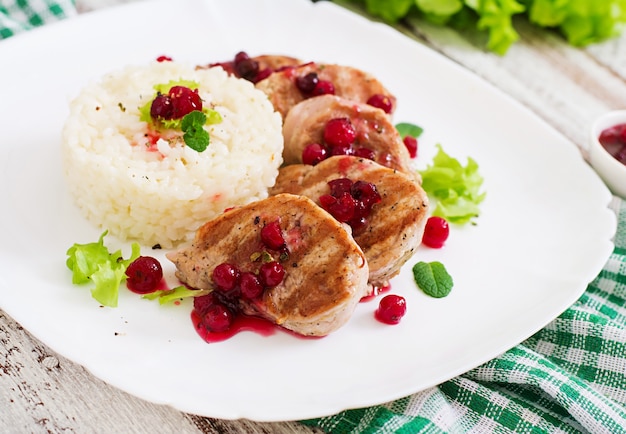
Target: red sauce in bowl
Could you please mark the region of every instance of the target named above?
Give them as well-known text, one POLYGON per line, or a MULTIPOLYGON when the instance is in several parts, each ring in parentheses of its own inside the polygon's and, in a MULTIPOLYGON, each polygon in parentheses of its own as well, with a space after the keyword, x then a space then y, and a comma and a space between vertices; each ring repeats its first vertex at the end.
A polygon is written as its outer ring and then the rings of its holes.
POLYGON ((599 136, 599 140, 601 144, 607 151, 611 155, 622 164, 626 165, 626 123, 621 123, 603 130, 599 136))

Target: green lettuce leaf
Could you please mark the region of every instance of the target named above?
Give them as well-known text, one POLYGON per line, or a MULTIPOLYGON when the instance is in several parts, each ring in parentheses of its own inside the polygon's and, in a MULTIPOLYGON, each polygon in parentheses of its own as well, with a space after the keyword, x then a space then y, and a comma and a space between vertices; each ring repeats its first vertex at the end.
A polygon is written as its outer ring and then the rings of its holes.
POLYGON ((379 17, 388 22, 393 23, 406 16, 414 2, 414 0, 365 0, 366 9, 369 14, 379 17))
POLYGON ((488 34, 487 48, 496 53, 502 55, 506 53, 512 44, 519 39, 519 35, 513 26, 512 21, 513 15, 521 13, 525 11, 525 7, 515 0, 465 0, 465 4, 476 12, 478 16, 477 27, 480 30, 486 30, 488 34))
POLYGON ((626 0, 333 0, 339 4, 359 3, 364 4, 365 12, 392 24, 397 22, 415 12, 435 24, 448 25, 457 28, 467 28, 471 26, 488 34, 487 48, 493 52, 503 56, 520 37, 513 25, 513 17, 519 14, 523 15, 533 24, 540 27, 558 29, 570 44, 577 46, 583 46, 601 41, 618 35, 624 30, 626 22, 626 0))
POLYGON ((542 27, 551 27, 558 28, 573 46, 583 46, 593 43, 597 43, 620 34, 626 23, 626 0, 578 0, 574 1, 554 0, 525 0, 529 5, 529 18, 530 22, 542 27))
POLYGON ((128 259, 123 258, 121 250, 111 253, 104 244, 104 238, 109 231, 104 231, 97 242, 82 244, 76 243, 66 251, 67 256, 66 265, 72 272, 72 284, 85 284, 91 282, 95 285, 91 291, 92 297, 104 306, 117 307, 119 290, 120 285, 126 278, 125 272, 129 264, 140 256, 140 245, 134 242, 131 246, 131 253, 128 259))
POLYGON ((157 299, 159 302, 159 304, 165 304, 174 301, 192 297, 197 297, 209 294, 212 290, 205 290, 191 289, 187 287, 181 285, 170 290, 163 290, 143 295, 142 298, 153 300, 157 299))
POLYGON ((479 172, 477 162, 470 157, 464 167, 457 159, 447 154, 438 143, 438 151, 433 159, 433 163, 423 170, 419 171, 422 178, 422 186, 429 196, 433 198, 436 205, 432 215, 443 217, 451 223, 463 224, 471 221, 480 214, 479 204, 484 200, 486 194, 481 191, 483 179, 479 172))

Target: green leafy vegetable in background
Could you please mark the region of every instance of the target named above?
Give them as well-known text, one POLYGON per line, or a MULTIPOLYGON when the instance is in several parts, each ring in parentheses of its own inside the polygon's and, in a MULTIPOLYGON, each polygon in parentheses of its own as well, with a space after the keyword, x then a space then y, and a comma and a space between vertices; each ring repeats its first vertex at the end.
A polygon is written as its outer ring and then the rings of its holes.
POLYGON ((471 158, 467 158, 467 165, 463 166, 459 161, 446 153, 438 143, 438 151, 433 160, 432 164, 428 165, 426 169, 419 171, 422 178, 422 187, 428 195, 436 199, 436 206, 432 214, 444 218, 452 223, 463 224, 469 222, 480 213, 479 204, 485 199, 485 193, 480 192, 483 180, 478 170, 478 163, 471 158))
POLYGON ((453 280, 442 263, 437 261, 429 262, 420 261, 413 266, 412 270, 415 282, 422 291, 431 297, 440 298, 447 296, 450 292, 453 286, 453 280))
POLYGON ((437 24, 460 27, 469 23, 488 34, 487 48, 502 56, 519 37, 512 20, 515 15, 523 16, 536 26, 555 29, 561 32, 569 43, 575 46, 582 46, 602 41, 620 34, 626 24, 626 0, 334 0, 341 4, 360 4, 366 12, 389 23, 395 23, 412 15, 419 16, 437 24))
POLYGON ((84 284, 90 282, 95 284, 91 291, 92 297, 104 306, 117 307, 119 290, 120 285, 126 278, 125 272, 129 264, 139 257, 140 247, 138 243, 133 243, 131 247, 132 251, 129 259, 123 259, 121 250, 111 253, 104 244, 104 238, 108 231, 104 231, 97 242, 82 244, 75 244, 67 250, 66 266, 72 271, 72 284, 84 284))

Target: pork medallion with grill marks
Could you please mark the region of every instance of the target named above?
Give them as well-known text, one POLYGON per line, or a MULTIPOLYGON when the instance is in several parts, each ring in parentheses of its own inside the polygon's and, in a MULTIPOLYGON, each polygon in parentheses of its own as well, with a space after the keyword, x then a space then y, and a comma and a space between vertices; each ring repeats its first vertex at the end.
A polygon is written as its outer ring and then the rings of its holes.
POLYGON ((367 103, 380 109, 390 115, 395 111, 396 97, 376 78, 369 73, 354 67, 343 65, 311 62, 304 64, 280 69, 256 83, 256 87, 265 93, 275 108, 284 118, 292 107, 304 100, 323 95, 332 94, 361 103, 367 103))
POLYGON ((354 238, 365 254, 369 267, 369 283, 375 286, 383 286, 393 277, 398 274, 402 265, 410 258, 421 243, 429 207, 428 196, 417 182, 410 175, 385 167, 370 160, 351 156, 334 156, 314 166, 301 164, 285 166, 280 169, 275 186, 270 189, 270 194, 288 193, 307 196, 334 215, 351 226, 354 238), (361 211, 364 201, 371 202, 366 216, 361 211), (380 199, 372 199, 372 185, 380 199))
POLYGON ((235 315, 239 313, 261 317, 287 329, 306 336, 324 336, 338 329, 348 321, 360 299, 369 293, 368 282, 369 267, 362 250, 349 233, 349 229, 307 197, 288 194, 278 194, 268 198, 228 211, 203 225, 198 231, 191 246, 166 254, 176 267, 176 276, 189 287, 213 291, 227 308, 228 313, 235 315), (260 292, 252 291, 260 283, 260 292))
POLYGON ((417 172, 412 168, 410 155, 399 133, 387 115, 381 110, 371 106, 332 95, 325 95, 300 102, 292 108, 284 120, 283 127, 284 146, 283 157, 285 165, 298 163, 313 164, 333 155, 352 155, 370 159, 384 166, 399 170, 417 178, 417 172))

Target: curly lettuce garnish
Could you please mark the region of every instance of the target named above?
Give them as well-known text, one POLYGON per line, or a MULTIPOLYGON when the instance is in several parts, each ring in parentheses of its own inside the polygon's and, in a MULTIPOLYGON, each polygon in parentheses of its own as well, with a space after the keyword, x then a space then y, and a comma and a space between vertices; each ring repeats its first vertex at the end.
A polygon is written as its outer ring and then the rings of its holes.
POLYGON ((109 231, 104 231, 97 242, 82 244, 76 243, 67 250, 66 266, 72 271, 72 284, 85 284, 93 281, 94 285, 91 291, 92 297, 104 306, 117 307, 118 303, 119 287, 126 278, 125 272, 127 268, 140 254, 140 245, 134 242, 131 246, 132 253, 128 259, 124 259, 121 250, 111 253, 104 244, 104 238, 109 231))
POLYGON ((486 193, 480 191, 483 182, 483 178, 478 171, 478 163, 469 156, 465 167, 456 159, 447 154, 438 143, 438 152, 433 159, 432 165, 428 165, 426 169, 419 172, 422 178, 422 187, 436 202, 436 206, 432 214, 444 218, 452 223, 463 224, 471 221, 480 214, 479 204, 484 200, 486 193))
POLYGON ((614 37, 622 33, 626 23, 626 5, 623 0, 332 0, 338 3, 362 4, 367 13, 381 18, 388 23, 394 23, 415 16, 421 16, 433 23, 460 29, 473 28, 485 32, 488 38, 487 49, 502 56, 519 39, 519 35, 513 24, 514 16, 522 15, 533 25, 543 28, 558 30, 572 46, 584 46, 614 37))

